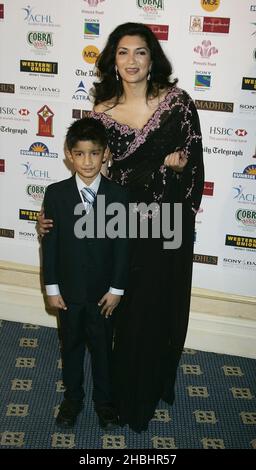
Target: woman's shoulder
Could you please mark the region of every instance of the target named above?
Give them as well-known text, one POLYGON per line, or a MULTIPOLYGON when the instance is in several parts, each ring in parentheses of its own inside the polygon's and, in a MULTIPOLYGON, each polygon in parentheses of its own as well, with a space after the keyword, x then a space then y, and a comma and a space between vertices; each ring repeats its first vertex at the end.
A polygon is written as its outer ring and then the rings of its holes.
POLYGON ((108 110, 110 110, 114 105, 115 104, 113 100, 109 100, 99 103, 93 107, 93 111, 97 112, 98 113, 106 113, 107 115, 108 110))

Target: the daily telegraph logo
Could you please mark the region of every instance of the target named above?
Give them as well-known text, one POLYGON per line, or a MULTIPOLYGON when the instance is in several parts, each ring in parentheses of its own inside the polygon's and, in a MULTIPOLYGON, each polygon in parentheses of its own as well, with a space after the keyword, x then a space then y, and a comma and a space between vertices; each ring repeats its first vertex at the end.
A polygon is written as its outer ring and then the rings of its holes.
POLYGON ((15 93, 15 84, 4 83, 0 83, 0 93, 13 93, 11 94, 15 93))
POLYGON ((218 49, 214 46, 212 44, 210 40, 204 40, 200 43, 202 44, 195 47, 194 48, 194 52, 200 55, 201 58, 206 59, 210 58, 211 56, 216 54, 218 53, 218 49))
POLYGON ((233 178, 238 178, 250 180, 256 180, 256 165, 247 165, 249 166, 245 167, 242 173, 238 172, 233 172, 233 178))
POLYGON ((96 61, 100 53, 99 49, 96 46, 92 45, 88 45, 83 49, 82 54, 84 61, 90 64, 94 64, 96 61))
POLYGON ((0 6, 0 19, 4 19, 4 4, 1 3, 0 6))
POLYGON ((155 24, 146 24, 146 26, 150 28, 153 33, 154 33, 158 40, 163 41, 167 41, 169 36, 169 25, 155 24))
POLYGON ((220 4, 220 0, 201 0, 201 5, 204 10, 209 11, 211 12, 217 10, 220 4))
POLYGON ((93 70, 93 69, 85 71, 85 70, 80 69, 76 69, 75 71, 75 75, 79 77, 98 77, 100 75, 98 71, 93 70))
POLYGON ((137 7, 141 9, 146 13, 155 13, 155 12, 164 10, 164 0, 136 0, 137 7))
POLYGON ((11 229, 4 228, 0 228, 0 237, 9 238, 14 238, 15 234, 15 231, 11 229))
POLYGON ((49 137, 54 137, 53 132, 52 134, 53 126, 53 118, 54 114, 50 108, 46 105, 43 105, 37 113, 38 117, 38 131, 36 135, 38 136, 49 137))
POLYGON ((21 220, 25 220, 35 222, 37 222, 38 216, 40 212, 41 211, 35 211, 24 209, 19 209, 19 219, 21 220))
POLYGON ((236 221, 241 224, 247 228, 251 228, 252 229, 256 228, 256 212, 255 210, 238 208, 235 214, 236 221))
POLYGON ((211 255, 199 254, 194 253, 193 258, 193 262, 198 263, 214 265, 217 265, 218 263, 218 257, 216 256, 211 255))
POLYGON ((48 47, 53 47, 53 33, 48 32, 36 31, 29 31, 27 35, 27 41, 29 45, 34 47, 37 51, 46 52, 48 49, 48 47))
POLYGON ((93 39, 99 37, 100 33, 100 24, 98 19, 85 19, 84 22, 84 38, 91 38, 93 39))
POLYGON ((48 74, 52 74, 54 75, 58 74, 58 63, 56 62, 37 61, 25 60, 20 60, 20 71, 23 72, 33 73, 48 74))
POLYGON ((225 245, 243 249, 256 249, 256 238, 252 237, 247 237, 236 235, 231 234, 227 234, 226 237, 225 241, 225 245))
POLYGON ((80 81, 78 87, 75 92, 72 96, 72 100, 81 101, 89 101, 90 99, 89 95, 85 88, 84 82, 82 81, 80 81))
POLYGON ((256 78, 248 77, 243 77, 242 82, 242 87, 240 87, 244 90, 249 90, 256 91, 256 78))
POLYGON ((211 73, 209 72, 196 72, 195 77, 195 89, 199 90, 203 90, 208 89, 211 87, 211 73))
POLYGON ((0 173, 4 173, 5 171, 5 159, 0 159, 0 173))
POLYGON ((203 148, 203 152, 206 154, 216 156, 214 155, 218 155, 226 157, 232 156, 233 157, 241 157, 244 155, 243 151, 236 149, 229 149, 215 146, 213 147, 204 146, 203 148))
POLYGON ((230 18, 212 17, 194 16, 190 16, 190 25, 189 30, 194 33, 196 32, 213 33, 229 34, 230 22, 230 18))
POLYGON ((28 133, 27 129, 23 128, 23 129, 11 127, 12 126, 5 126, 1 125, 0 128, 0 132, 8 134, 15 134, 26 135, 28 133))
POLYGON ((223 112, 228 112, 232 113, 234 108, 234 103, 230 102, 211 101, 203 100, 195 100, 195 104, 197 109, 200 110, 212 111, 223 112))
POLYGON ((48 148, 44 143, 40 142, 34 142, 29 148, 29 150, 21 149, 20 151, 20 155, 25 156, 23 155, 30 156, 44 157, 53 158, 58 158, 58 153, 53 153, 48 151, 50 150, 48 148))
POLYGON ((214 182, 205 181, 204 184, 203 195, 208 196, 213 196, 214 188, 214 182))

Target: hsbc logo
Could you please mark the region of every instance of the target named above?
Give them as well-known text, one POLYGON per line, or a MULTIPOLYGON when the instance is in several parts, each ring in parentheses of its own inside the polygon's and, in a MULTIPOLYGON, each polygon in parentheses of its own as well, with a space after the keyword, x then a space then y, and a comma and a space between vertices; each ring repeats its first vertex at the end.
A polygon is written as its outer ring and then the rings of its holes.
POLYGON ((25 108, 21 108, 19 111, 19 114, 22 116, 26 116, 30 114, 29 110, 25 108))
POLYGON ((238 129, 234 130, 233 128, 227 128, 216 126, 210 126, 210 135, 229 137, 234 136, 235 133, 238 137, 244 137, 249 133, 244 129, 238 129))
POLYGON ((235 132, 235 133, 237 136, 241 136, 243 137, 247 135, 247 131, 244 129, 237 129, 235 132))

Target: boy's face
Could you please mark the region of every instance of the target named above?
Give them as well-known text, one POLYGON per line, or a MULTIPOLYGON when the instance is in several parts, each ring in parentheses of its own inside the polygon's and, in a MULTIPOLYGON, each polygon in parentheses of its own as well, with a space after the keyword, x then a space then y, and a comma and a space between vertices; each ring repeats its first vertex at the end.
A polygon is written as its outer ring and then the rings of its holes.
POLYGON ((98 175, 101 169, 102 163, 106 162, 107 154, 107 149, 105 149, 99 144, 95 142, 91 141, 78 141, 76 145, 72 148, 71 152, 67 152, 67 156, 72 163, 74 169, 78 175, 84 182, 86 185, 90 185, 98 175))

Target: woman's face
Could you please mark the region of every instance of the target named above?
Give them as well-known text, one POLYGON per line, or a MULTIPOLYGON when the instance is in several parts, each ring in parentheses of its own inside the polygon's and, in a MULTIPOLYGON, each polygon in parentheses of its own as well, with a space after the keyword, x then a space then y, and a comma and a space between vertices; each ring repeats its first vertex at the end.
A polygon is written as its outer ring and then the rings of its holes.
POLYGON ((145 40, 139 36, 133 36, 125 35, 119 42, 117 46, 116 55, 116 64, 119 73, 123 81, 130 83, 136 83, 147 80, 147 76, 151 65, 151 60, 150 51, 145 40))

